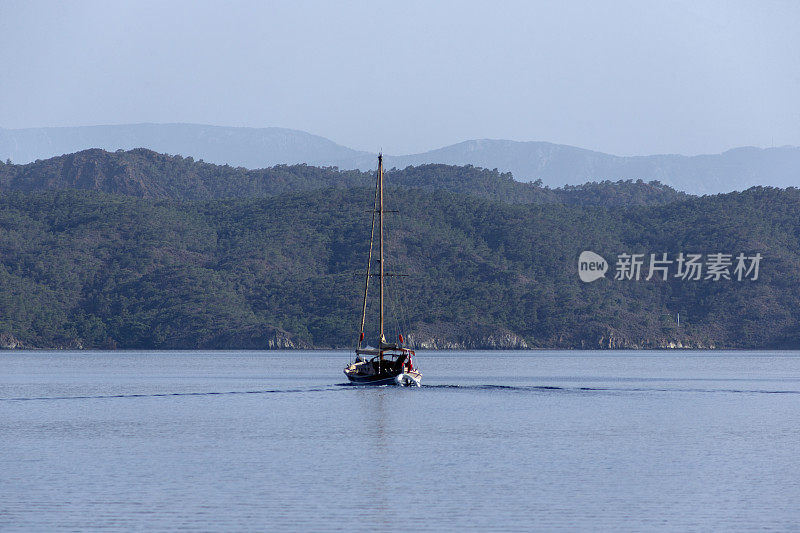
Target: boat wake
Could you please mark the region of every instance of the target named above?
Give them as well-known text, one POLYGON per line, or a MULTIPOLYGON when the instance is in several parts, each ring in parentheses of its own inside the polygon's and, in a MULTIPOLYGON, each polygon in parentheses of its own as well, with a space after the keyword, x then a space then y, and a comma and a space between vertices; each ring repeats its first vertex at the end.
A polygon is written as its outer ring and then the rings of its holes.
MULTIPOLYGON (((698 393, 757 394, 800 394, 800 390, 739 389, 735 388, 676 388, 654 387, 567 387, 534 385, 524 386, 493 384, 460 385, 456 384, 423 384, 417 386, 424 390, 448 390, 468 392, 485 391, 520 393, 550 393, 554 392, 577 393, 698 393)), ((191 397, 237 395, 258 395, 326 392, 351 389, 366 390, 405 389, 391 384, 374 386, 366 388, 353 383, 339 383, 328 386, 318 387, 235 391, 215 391, 193 392, 112 394, 69 396, 44 396, 0 398, 0 402, 109 399, 191 397)))
POLYGON ((0 398, 0 401, 23 401, 46 400, 75 400, 98 399, 139 398, 152 398, 171 397, 194 396, 237 395, 280 394, 294 393, 325 392, 339 390, 334 386, 329 387, 279 389, 252 390, 246 391, 216 391, 194 392, 154 393, 111 394, 103 395, 63 396, 33 397, 20 397, 0 398))
POLYGON ((741 389, 723 388, 718 389, 706 388, 622 387, 575 387, 541 386, 532 385, 528 386, 499 385, 495 384, 469 385, 441 384, 434 385, 426 384, 421 387, 427 389, 452 389, 468 391, 494 391, 527 392, 563 391, 568 392, 677 392, 700 393, 738 393, 761 394, 800 394, 800 390, 741 389))

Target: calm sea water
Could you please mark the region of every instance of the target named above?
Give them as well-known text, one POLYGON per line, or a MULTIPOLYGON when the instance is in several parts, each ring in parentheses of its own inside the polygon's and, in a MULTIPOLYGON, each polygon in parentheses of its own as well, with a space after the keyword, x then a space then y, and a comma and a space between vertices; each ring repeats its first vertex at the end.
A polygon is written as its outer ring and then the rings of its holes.
POLYGON ((422 389, 348 387, 341 371, 347 352, 5 352, 0 355, 0 530, 299 530, 523 530, 796 530, 800 528, 800 352, 421 352, 417 359, 424 375, 422 389))

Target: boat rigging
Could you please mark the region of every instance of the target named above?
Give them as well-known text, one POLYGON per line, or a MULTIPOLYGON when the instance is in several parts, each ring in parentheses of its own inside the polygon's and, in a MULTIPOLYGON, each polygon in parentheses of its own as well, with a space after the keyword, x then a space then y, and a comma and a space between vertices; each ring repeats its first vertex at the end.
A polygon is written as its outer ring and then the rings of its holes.
POLYGON ((403 335, 399 333, 397 342, 388 343, 385 336, 384 325, 385 279, 389 274, 384 271, 384 214, 388 211, 384 210, 384 175, 382 154, 379 153, 375 197, 372 213, 372 224, 363 296, 363 302, 358 340, 355 351, 356 357, 355 361, 345 366, 344 373, 352 383, 362 385, 393 385, 420 386, 422 375, 414 365, 415 352, 411 349, 403 347, 404 342, 403 335), (379 317, 378 348, 363 347, 367 310, 368 294, 372 267, 376 225, 377 214, 378 243, 379 285, 379 317))

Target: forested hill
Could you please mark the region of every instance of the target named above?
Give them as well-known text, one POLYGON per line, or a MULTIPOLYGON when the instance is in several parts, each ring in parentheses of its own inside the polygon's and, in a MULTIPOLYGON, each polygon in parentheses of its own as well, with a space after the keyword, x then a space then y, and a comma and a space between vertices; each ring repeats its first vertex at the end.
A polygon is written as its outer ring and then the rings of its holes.
MULTIPOLYGON (((410 277, 389 278, 389 335, 402 332, 420 347, 456 348, 569 347, 602 348, 674 346, 756 348, 800 346, 800 191, 756 188, 740 193, 686 199, 666 205, 619 208, 511 203, 447 191, 406 188, 393 191, 388 208, 402 206, 402 213, 388 218, 389 251, 387 269, 409 273, 410 277), (676 277, 675 264, 666 282, 658 275, 646 281, 646 264, 640 279, 614 280, 615 258, 623 254, 668 254, 673 261, 679 253, 763 255, 758 279, 727 279, 684 279, 676 277), (584 249, 599 253, 611 263, 607 277, 586 284, 578 279, 577 258, 584 249)), ((289 347, 348 347, 355 340, 369 231, 372 187, 314 189, 261 198, 197 201, 158 200, 90 191, 10 191, 0 193, 0 340, 5 347, 242 348, 289 347)))
MULTIPOLYGON (((282 165, 256 170, 207 163, 177 156, 161 154, 145 149, 109 152, 97 148, 22 165, 0 163, 0 191, 31 191, 75 189, 112 193, 151 199, 202 200, 268 197, 289 192, 329 188, 367 187, 374 183, 374 172, 346 171, 302 165, 282 165)), ((461 167, 435 164, 389 170, 386 176, 388 186, 450 191, 513 203, 620 206, 659 205, 686 198, 685 194, 657 182, 627 181, 593 183, 556 189, 515 181, 511 174, 468 166, 461 167)))

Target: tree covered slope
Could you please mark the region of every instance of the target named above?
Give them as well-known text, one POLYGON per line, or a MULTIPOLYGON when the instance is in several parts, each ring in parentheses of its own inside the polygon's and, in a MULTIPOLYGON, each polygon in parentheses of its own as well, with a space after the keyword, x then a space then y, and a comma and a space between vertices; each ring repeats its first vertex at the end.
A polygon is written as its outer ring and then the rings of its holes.
MULTIPOLYGON (((757 187, 742 193, 680 199, 668 204, 599 206, 576 203, 503 201, 494 194, 475 194, 412 185, 424 176, 406 173, 411 186, 389 188, 389 208, 402 211, 388 220, 389 250, 386 268, 411 275, 390 281, 390 334, 402 331, 419 345, 431 347, 656 347, 669 345, 731 347, 800 347, 800 192, 757 187), (613 280, 613 270, 603 279, 587 284, 578 280, 576 259, 582 250, 593 250, 611 261, 620 253, 760 253, 764 256, 758 281, 613 280), (681 312, 681 327, 674 319, 681 312)), ((194 348, 336 347, 351 346, 356 333, 373 189, 369 186, 309 188, 260 197, 191 200, 151 195, 142 198, 55 186, 45 191, 13 185, 17 175, 5 168, 0 199, 0 339, 5 346, 49 347, 194 348)))

